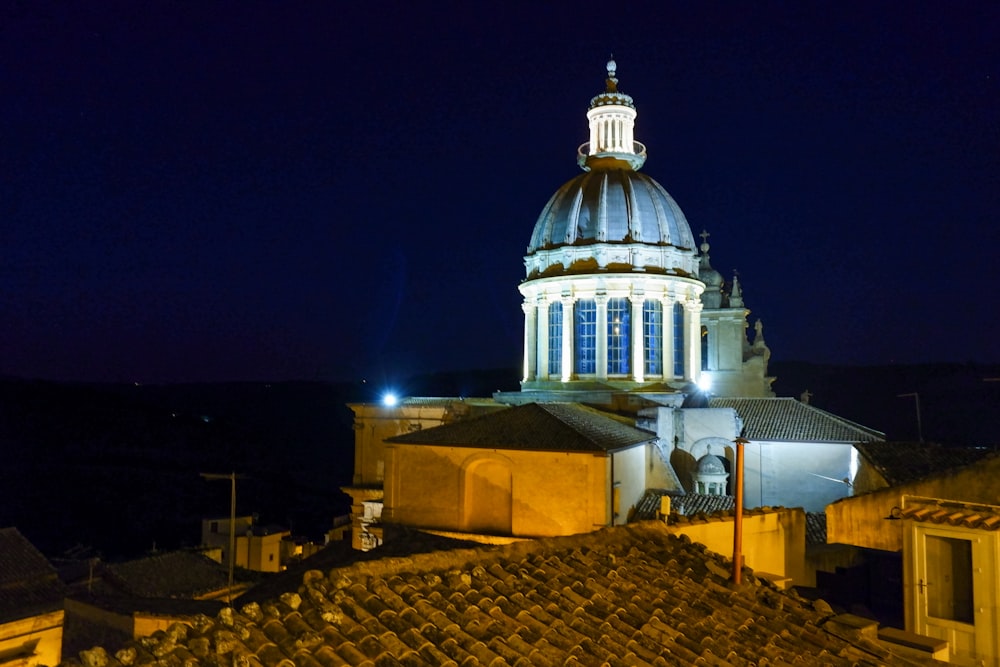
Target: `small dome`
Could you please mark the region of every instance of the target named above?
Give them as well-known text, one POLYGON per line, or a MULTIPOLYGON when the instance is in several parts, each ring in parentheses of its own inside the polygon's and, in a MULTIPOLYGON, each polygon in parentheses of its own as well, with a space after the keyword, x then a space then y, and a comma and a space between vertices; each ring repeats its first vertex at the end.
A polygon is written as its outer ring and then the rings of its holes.
POLYGON ((697 473, 705 475, 722 475, 727 474, 722 460, 717 456, 713 454, 706 454, 697 461, 697 473))
POLYGON ((626 169, 602 169, 581 174, 565 184, 553 195, 537 220, 527 253, 567 246, 578 246, 599 243, 639 243, 657 245, 668 245, 687 250, 696 247, 691 229, 680 207, 660 184, 644 174, 626 169))

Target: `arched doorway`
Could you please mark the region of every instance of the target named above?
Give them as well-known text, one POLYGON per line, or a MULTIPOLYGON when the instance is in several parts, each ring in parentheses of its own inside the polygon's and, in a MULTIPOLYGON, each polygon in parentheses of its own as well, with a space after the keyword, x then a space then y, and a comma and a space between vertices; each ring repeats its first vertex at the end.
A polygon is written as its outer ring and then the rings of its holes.
POLYGON ((463 485, 464 524, 466 531, 506 535, 512 534, 512 476, 510 463, 504 458, 497 456, 483 456, 471 460, 464 466, 463 485))

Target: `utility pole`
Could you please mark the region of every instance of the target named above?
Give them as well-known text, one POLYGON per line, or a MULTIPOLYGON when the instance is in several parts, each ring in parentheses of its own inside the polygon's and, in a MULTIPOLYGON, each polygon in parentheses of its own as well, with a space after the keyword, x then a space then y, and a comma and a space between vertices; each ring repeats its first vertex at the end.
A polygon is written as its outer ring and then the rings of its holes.
POLYGON ((738 586, 741 582, 741 573, 743 560, 742 551, 743 488, 744 477, 743 473, 744 465, 744 447, 749 441, 739 435, 734 441, 736 448, 735 483, 734 488, 735 501, 734 524, 733 567, 732 582, 738 586))
POLYGON ((200 476, 207 480, 216 480, 229 479, 231 483, 230 522, 229 523, 228 578, 227 601, 230 607, 232 606, 232 595, 234 580, 235 554, 235 529, 236 507, 236 479, 246 477, 232 472, 228 474, 200 473, 200 476))

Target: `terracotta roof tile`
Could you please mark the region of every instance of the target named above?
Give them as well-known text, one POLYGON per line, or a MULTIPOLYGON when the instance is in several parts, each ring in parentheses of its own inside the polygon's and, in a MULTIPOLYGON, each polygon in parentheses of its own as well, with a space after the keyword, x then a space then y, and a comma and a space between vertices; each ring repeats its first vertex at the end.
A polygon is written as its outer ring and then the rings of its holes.
POLYGON ((908 497, 904 497, 904 501, 907 505, 901 509, 900 518, 923 522, 949 525, 982 530, 1000 530, 1000 507, 975 505, 956 502, 942 501, 938 504, 931 499, 923 500, 916 500, 914 504, 909 504, 912 500, 908 497))
POLYGON ((390 438, 388 442, 407 444, 443 445, 447 446, 559 451, 600 452, 617 450, 654 439, 656 434, 634 428, 617 416, 574 403, 529 403, 496 412, 390 438))
POLYGON ((827 544, 827 518, 825 512, 805 512, 806 530, 806 543, 812 545, 827 544))
POLYGON ((824 609, 792 594, 782 593, 748 573, 744 584, 736 588, 727 582, 728 567, 722 559, 686 538, 669 535, 661 523, 650 522, 583 535, 369 562, 306 575, 296 591, 195 622, 185 636, 171 644, 162 632, 136 643, 133 667, 173 664, 212 667, 233 662, 253 667, 325 667, 403 665, 505 666, 586 665, 752 665, 765 658, 772 664, 874 665, 893 662, 824 630, 824 609))
POLYGON ((709 403, 712 408, 724 407, 733 408, 743 421, 745 430, 743 436, 750 440, 797 442, 874 442, 884 440, 884 434, 842 418, 792 398, 711 398, 709 403))
POLYGON ((200 553, 188 551, 174 551, 144 557, 125 562, 103 565, 104 569, 115 586, 128 595, 149 598, 192 598, 226 589, 228 581, 228 572, 226 567, 200 553))
POLYGON ((856 445, 863 456, 883 477, 890 486, 898 486, 972 465, 997 454, 994 450, 982 448, 960 447, 944 447, 940 445, 905 442, 869 442, 856 445))

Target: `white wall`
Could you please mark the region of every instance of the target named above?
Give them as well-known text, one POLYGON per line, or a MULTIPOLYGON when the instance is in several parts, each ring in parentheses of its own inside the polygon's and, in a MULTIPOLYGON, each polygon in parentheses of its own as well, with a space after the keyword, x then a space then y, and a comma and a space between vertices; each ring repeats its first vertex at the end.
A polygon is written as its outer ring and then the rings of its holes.
POLYGON ((828 504, 851 494, 851 487, 840 480, 852 476, 851 464, 853 445, 843 444, 752 441, 744 447, 744 507, 778 506, 801 507, 810 512, 822 512, 828 504))

